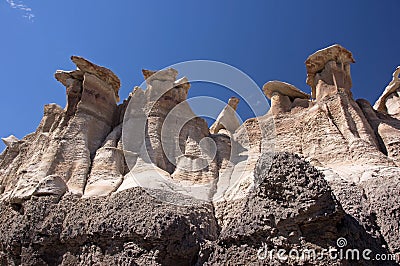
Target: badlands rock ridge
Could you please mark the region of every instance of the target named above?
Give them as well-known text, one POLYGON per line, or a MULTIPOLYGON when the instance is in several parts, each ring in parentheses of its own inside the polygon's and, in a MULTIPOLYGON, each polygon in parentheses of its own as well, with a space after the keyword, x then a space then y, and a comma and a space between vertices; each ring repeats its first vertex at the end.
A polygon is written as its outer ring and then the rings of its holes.
MULTIPOLYGON (((235 114, 240 99, 232 97, 210 128, 204 119, 196 116, 186 101, 190 85, 187 78, 177 79, 178 73, 174 68, 157 71, 143 70, 146 88, 135 87, 127 99, 118 105, 120 81, 114 73, 77 56, 71 58, 78 69, 71 71, 57 71, 54 77, 66 87, 67 103, 65 109, 53 103, 45 106, 43 119, 35 132, 19 140, 13 136, 2 139, 7 147, 0 156, 0 231, 0 261, 2 265, 174 265, 256 264, 279 265, 283 262, 276 257, 260 256, 260 248, 271 250, 309 249, 320 250, 337 247, 337 239, 343 236, 348 242, 344 248, 371 249, 371 257, 381 253, 400 257, 400 67, 396 69, 390 82, 374 106, 364 99, 353 100, 350 64, 355 62, 352 53, 337 44, 313 53, 306 61, 307 83, 311 89, 310 95, 285 82, 269 81, 263 87, 263 92, 271 101, 271 107, 264 116, 249 119, 241 125, 235 114)), ((302 263, 317 265, 338 264, 376 265, 374 260, 336 259, 327 256, 319 259, 306 258, 302 263)), ((296 258, 289 258, 284 263, 298 265, 296 258)), ((386 265, 396 265, 396 260, 385 260, 386 265)))

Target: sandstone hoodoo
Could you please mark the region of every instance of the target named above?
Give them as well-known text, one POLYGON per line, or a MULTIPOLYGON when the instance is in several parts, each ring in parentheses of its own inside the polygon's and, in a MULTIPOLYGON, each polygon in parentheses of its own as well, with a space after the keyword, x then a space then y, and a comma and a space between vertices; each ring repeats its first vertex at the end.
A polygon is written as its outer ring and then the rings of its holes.
MULTIPOLYGON (((114 126, 115 117, 118 109, 117 104, 119 84, 119 79, 109 70, 95 65, 80 57, 72 57, 72 61, 76 64, 79 69, 72 71, 57 71, 55 77, 66 87, 67 101, 65 109, 53 104, 45 106, 43 119, 35 132, 18 141, 4 151, 0 168, 1 182, 5 189, 1 197, 6 200, 15 203, 19 203, 31 197, 39 187, 43 188, 48 183, 44 181, 50 176, 58 176, 66 184, 68 192, 78 195, 83 195, 84 191, 96 153, 114 126)), ((57 184, 64 186, 61 182, 50 182, 51 186, 45 194, 54 194, 59 196, 67 190, 63 187, 57 187, 57 184)))
POLYGON ((385 89, 383 93, 374 105, 374 109, 381 112, 387 113, 396 117, 399 118, 400 112, 399 98, 400 96, 400 82, 399 78, 400 72, 400 66, 398 66, 393 74, 393 78, 392 80, 385 89))
POLYGON ((8 147, 9 147, 13 144, 18 142, 18 138, 17 138, 13 135, 8 136, 10 137, 2 138, 3 143, 8 147))
POLYGON ((210 132, 213 134, 217 134, 218 133, 222 130, 226 130, 230 133, 234 133, 234 132, 240 125, 239 119, 237 118, 236 113, 237 107, 239 103, 239 99, 235 97, 231 97, 228 102, 227 106, 224 108, 210 128, 210 132))
MULTIPOLYGON (((241 102, 235 97, 230 98, 210 128, 204 119, 196 115, 187 100, 191 85, 188 78, 180 77, 177 70, 170 68, 157 71, 143 70, 145 88, 135 87, 126 100, 119 104, 120 80, 112 71, 77 56, 70 57, 78 69, 70 71, 56 71, 55 78, 66 87, 67 102, 64 109, 54 103, 45 106, 43 118, 35 132, 19 140, 13 136, 1 139, 7 145, 0 158, 0 265, 184 265, 255 264, 278 265, 283 263, 278 257, 262 256, 264 250, 313 250, 317 253, 334 247, 361 251, 368 250, 371 258, 377 254, 400 257, 400 99, 399 66, 393 74, 393 79, 373 107, 364 99, 353 100, 350 64, 355 62, 352 53, 339 45, 334 45, 311 54, 305 62, 311 95, 290 84, 280 81, 269 81, 263 87, 264 94, 272 103, 265 115, 249 119, 241 124, 236 111, 241 102), (338 239, 345 240, 347 245, 338 246, 338 239)), ((376 265, 374 260, 324 257, 306 257, 301 263, 309 265, 376 265)), ((289 265, 299 265, 298 258, 290 257, 284 262, 289 265)), ((395 260, 386 260, 384 265, 396 265, 395 260)))
POLYGON ((312 97, 318 99, 323 98, 323 97, 335 92, 325 88, 328 85, 334 85, 337 91, 340 89, 351 96, 350 90, 352 86, 352 82, 350 74, 350 64, 355 62, 351 52, 339 45, 335 44, 327 48, 318 51, 308 57, 305 63, 307 70, 307 78, 306 82, 312 89, 312 97))
POLYGON ((271 108, 270 112, 273 114, 283 113, 284 112, 289 112, 293 108, 298 106, 308 108, 310 101, 310 95, 303 92, 294 86, 290 84, 284 82, 278 81, 271 81, 266 83, 263 87, 263 91, 266 96, 271 100, 271 108))

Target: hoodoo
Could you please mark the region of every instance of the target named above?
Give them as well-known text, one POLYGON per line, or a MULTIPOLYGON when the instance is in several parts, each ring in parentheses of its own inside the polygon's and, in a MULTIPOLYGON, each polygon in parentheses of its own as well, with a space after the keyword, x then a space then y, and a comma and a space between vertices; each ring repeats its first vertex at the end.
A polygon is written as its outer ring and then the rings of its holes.
MULTIPOLYGON (((54 77, 66 87, 66 108, 53 104, 45 105, 43 117, 36 131, 19 140, 13 136, 1 139, 7 145, 0 158, 0 265, 218 265, 225 262, 241 265, 258 264, 279 265, 277 257, 260 256, 264 250, 311 250, 321 252, 346 241, 343 250, 369 250, 371 255, 382 254, 400 256, 400 99, 399 66, 393 74, 393 79, 373 107, 366 99, 353 100, 350 66, 355 61, 351 52, 336 44, 311 54, 305 62, 311 95, 290 84, 280 81, 269 81, 263 87, 264 94, 271 102, 271 107, 265 115, 248 119, 241 124, 236 112, 240 105, 238 97, 231 97, 210 128, 205 120, 194 113, 187 100, 191 85, 186 77, 178 78, 178 71, 170 68, 157 71, 143 70, 145 88, 135 87, 126 100, 119 104, 120 79, 110 70, 94 64, 81 57, 70 57, 77 68, 71 71, 57 71, 54 77)), ((341 260, 326 256, 317 261, 307 257, 302 263, 309 265, 346 265, 355 261, 341 260)), ((298 261, 288 256, 287 265, 298 265, 298 261)), ((386 261, 390 265, 395 265, 395 261, 386 261)))

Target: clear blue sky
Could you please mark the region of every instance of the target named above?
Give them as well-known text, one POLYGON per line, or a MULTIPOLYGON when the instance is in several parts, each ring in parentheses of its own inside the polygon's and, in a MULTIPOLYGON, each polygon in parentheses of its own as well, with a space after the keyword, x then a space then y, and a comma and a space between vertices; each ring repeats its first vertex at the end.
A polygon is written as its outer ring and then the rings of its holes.
MULTIPOLYGON (((390 79, 395 67, 400 64, 399 0, 369 1, 361 0, 333 1, 299 0, 253 1, 217 1, 213 0, 193 1, 100 1, 60 1, 48 0, 32 1, 0 0, 1 63, 0 132, 1 137, 13 134, 20 138, 35 130, 41 119, 44 105, 52 102, 65 106, 65 88, 52 77, 56 69, 72 70, 74 66, 68 58, 72 55, 79 55, 111 69, 120 77, 122 84, 120 95, 124 99, 134 86, 142 82, 141 68, 158 69, 186 60, 207 59, 220 61, 234 66, 242 70, 255 80, 260 87, 267 81, 276 79, 288 82, 307 92, 311 91, 305 83, 306 72, 304 62, 308 55, 319 49, 335 43, 341 44, 352 52, 357 62, 352 66, 353 92, 355 98, 365 98, 374 103, 390 79)), ((193 89, 190 95, 209 95, 226 100, 230 96, 224 90, 218 91, 214 88, 210 91, 193 89)), ((0 143, 0 151, 5 146, 0 143)))

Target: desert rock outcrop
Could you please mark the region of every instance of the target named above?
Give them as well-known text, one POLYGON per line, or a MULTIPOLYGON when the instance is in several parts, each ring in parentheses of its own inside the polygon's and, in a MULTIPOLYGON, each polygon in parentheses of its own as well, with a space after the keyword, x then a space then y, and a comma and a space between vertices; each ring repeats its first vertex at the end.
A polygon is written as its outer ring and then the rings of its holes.
POLYGON ((285 82, 277 81, 271 81, 266 83, 263 87, 263 91, 266 96, 271 100, 271 107, 270 112, 274 114, 284 113, 285 112, 289 112, 292 108, 299 107, 308 108, 310 103, 309 100, 311 96, 303 92, 294 86, 285 82))
MULTIPOLYGON (((357 220, 366 227, 372 226, 365 223, 370 215, 376 215, 375 227, 381 228, 381 234, 390 234, 388 228, 398 228, 398 218, 400 207, 395 199, 383 196, 390 191, 398 191, 399 177, 398 173, 399 149, 399 136, 400 132, 399 121, 395 117, 373 110, 370 104, 364 100, 353 100, 351 90, 350 63, 354 62, 353 55, 342 47, 335 45, 319 51, 309 57, 306 62, 308 73, 308 83, 311 87, 314 100, 309 100, 309 108, 288 109, 284 112, 274 112, 273 107, 267 116, 259 118, 266 123, 273 120, 276 132, 275 151, 284 151, 302 155, 315 166, 324 173, 335 194, 342 195, 348 186, 354 186, 354 190, 363 192, 374 184, 375 190, 368 190, 370 194, 363 194, 369 203, 360 201, 358 207, 368 205, 370 209, 365 209, 365 213, 360 214, 354 206, 349 207, 349 197, 341 202, 346 212, 356 217, 365 215, 357 220), (393 214, 389 215, 380 211, 385 208, 392 208, 393 214), (379 201, 371 200, 379 196, 379 201)), ((388 245, 392 252, 398 252, 399 248, 397 241, 390 241, 388 245)), ((387 235, 388 239, 395 237, 387 235)))
POLYGON ((393 76, 392 80, 385 89, 383 93, 374 105, 374 109, 378 111, 387 113, 396 117, 399 118, 400 112, 400 99, 399 101, 400 93, 400 82, 399 78, 400 72, 400 66, 398 66, 393 74, 393 76))
MULTIPOLYGON (((7 147, 0 156, 0 228, 0 265, 180 265, 257 264, 280 265, 282 260, 266 255, 265 250, 313 249, 319 251, 337 246, 338 237, 346 238, 348 249, 371 250, 371 254, 400 255, 400 137, 398 69, 393 75, 393 79, 373 108, 367 100, 353 100, 350 64, 355 62, 352 53, 337 44, 315 52, 306 60, 307 82, 311 89, 311 96, 292 85, 281 81, 270 81, 262 87, 266 97, 271 99, 271 107, 265 115, 249 119, 241 124, 235 113, 240 100, 232 96, 210 129, 205 120, 194 113, 187 101, 190 85, 187 77, 178 78, 177 70, 170 68, 157 71, 142 70, 146 88, 136 87, 122 103, 118 105, 120 81, 112 71, 76 56, 70 57, 78 69, 70 71, 57 71, 54 77, 66 87, 67 102, 65 109, 53 103, 45 106, 43 118, 36 131, 19 140, 12 136, 2 139, 7 147)), ((304 264, 319 265, 375 265, 374 261, 324 258, 317 260, 308 259, 301 261, 291 257, 285 263, 292 265, 304 264)), ((396 261, 388 260, 386 265, 396 265, 396 261)))
POLYGON ((305 62, 307 70, 307 78, 306 82, 312 89, 312 97, 318 99, 328 96, 336 90, 341 90, 351 96, 350 88, 352 87, 352 82, 350 72, 350 64, 355 62, 351 52, 336 43, 335 45, 320 50, 309 56, 305 62), (326 85, 332 85, 327 88, 326 85))
POLYGON ((13 135, 8 136, 10 137, 2 138, 3 143, 8 147, 9 147, 18 142, 19 141, 18 138, 17 138, 13 135))
POLYGON ((226 130, 231 133, 235 132, 235 131, 240 125, 239 119, 237 118, 236 113, 237 107, 239 103, 239 99, 235 97, 231 97, 228 102, 227 106, 223 109, 215 121, 210 128, 210 132, 213 134, 217 134, 220 130, 226 130))
MULTIPOLYGON (((58 176, 67 184, 68 192, 79 195, 83 195, 92 161, 103 142, 114 126, 115 113, 117 109, 116 98, 119 82, 118 78, 109 70, 95 65, 79 57, 72 57, 72 59, 81 69, 70 72, 57 71, 55 77, 66 86, 67 102, 65 109, 53 104, 45 106, 43 119, 35 133, 29 135, 20 141, 12 148, 6 150, 0 170, 1 176, 1 182, 5 188, 2 198, 18 203, 29 198, 39 187, 43 190, 43 186, 48 183, 42 183, 50 176, 58 176)), ((56 194, 66 190, 62 187, 57 188, 55 184, 61 184, 59 181, 51 184, 56 194)))

